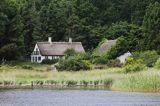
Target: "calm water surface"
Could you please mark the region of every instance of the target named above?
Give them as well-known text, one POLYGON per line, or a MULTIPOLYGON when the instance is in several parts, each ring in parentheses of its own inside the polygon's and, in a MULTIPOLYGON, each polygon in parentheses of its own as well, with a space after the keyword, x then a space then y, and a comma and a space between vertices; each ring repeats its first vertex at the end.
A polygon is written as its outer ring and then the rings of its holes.
POLYGON ((134 93, 120 92, 108 91, 84 90, 1 90, 0 93, 0 106, 160 106, 160 94, 144 93, 134 93))

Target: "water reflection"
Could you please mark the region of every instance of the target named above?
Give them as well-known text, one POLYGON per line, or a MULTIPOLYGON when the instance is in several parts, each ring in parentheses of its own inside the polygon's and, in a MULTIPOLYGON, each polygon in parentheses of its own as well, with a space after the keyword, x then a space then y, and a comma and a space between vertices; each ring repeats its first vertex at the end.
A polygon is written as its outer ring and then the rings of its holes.
POLYGON ((134 93, 120 92, 106 91, 100 90, 102 91, 92 90, 2 90, 4 91, 0 91, 0 106, 45 106, 160 106, 160 94, 144 93, 134 93))

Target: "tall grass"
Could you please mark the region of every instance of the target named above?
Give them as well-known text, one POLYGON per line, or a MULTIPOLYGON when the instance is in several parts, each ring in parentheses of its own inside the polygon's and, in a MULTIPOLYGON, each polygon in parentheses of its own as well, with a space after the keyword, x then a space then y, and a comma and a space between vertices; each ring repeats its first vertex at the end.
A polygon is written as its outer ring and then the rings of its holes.
POLYGON ((14 65, 16 66, 6 65, 0 66, 0 83, 5 82, 11 82, 27 84, 33 82, 44 84, 40 82, 44 82, 49 83, 54 85, 61 84, 59 85, 73 86, 82 85, 87 86, 91 85, 96 86, 104 85, 108 87, 111 87, 112 90, 134 91, 138 91, 155 92, 160 92, 160 70, 152 69, 147 69, 141 72, 131 73, 124 73, 123 68, 113 68, 102 70, 83 71, 75 72, 65 72, 67 71, 61 72, 57 72, 47 71, 47 66, 45 65, 33 64, 32 65, 26 64, 34 68, 30 69, 25 69, 21 66, 25 65, 23 64, 19 65, 14 65))
POLYGON ((140 72, 141 73, 130 74, 124 75, 124 77, 114 82, 113 87, 112 85, 112 89, 116 90, 131 91, 136 91, 151 92, 160 92, 160 71, 153 69, 149 69, 148 71, 140 72))

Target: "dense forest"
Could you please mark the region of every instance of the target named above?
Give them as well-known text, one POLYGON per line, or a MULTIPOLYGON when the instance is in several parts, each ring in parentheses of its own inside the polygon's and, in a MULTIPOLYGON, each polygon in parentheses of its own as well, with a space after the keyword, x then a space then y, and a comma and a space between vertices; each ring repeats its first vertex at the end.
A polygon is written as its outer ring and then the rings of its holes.
POLYGON ((83 44, 86 51, 93 51, 103 39, 118 39, 117 51, 110 51, 113 55, 112 57, 117 56, 114 54, 130 51, 157 50, 156 51, 160 52, 160 0, 0 0, 0 60, 5 59, 9 60, 25 58, 29 57, 37 41, 45 41, 48 37, 52 37, 54 41, 68 41, 68 37, 72 37, 74 41, 81 41, 83 44))

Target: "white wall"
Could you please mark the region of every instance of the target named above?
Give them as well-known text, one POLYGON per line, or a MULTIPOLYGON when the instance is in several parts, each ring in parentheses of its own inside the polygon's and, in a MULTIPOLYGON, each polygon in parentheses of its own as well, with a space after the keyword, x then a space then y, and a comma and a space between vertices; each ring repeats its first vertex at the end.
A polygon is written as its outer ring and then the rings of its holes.
POLYGON ((36 44, 33 52, 34 52, 38 51, 39 53, 39 54, 32 54, 31 57, 31 62, 41 63, 44 59, 51 59, 49 60, 60 58, 59 56, 43 56, 40 54, 40 50, 39 49, 37 44, 36 44), (40 58, 40 59, 39 60, 39 58, 40 58))
POLYGON ((39 49, 37 44, 36 44, 33 52, 34 52, 38 51, 39 53, 39 54, 32 54, 31 57, 31 62, 35 62, 40 63, 45 59, 45 56, 43 56, 40 54, 40 50, 39 49))
POLYGON ((118 60, 119 58, 120 62, 124 64, 127 58, 131 56, 132 54, 129 52, 126 53, 117 58, 118 60))

